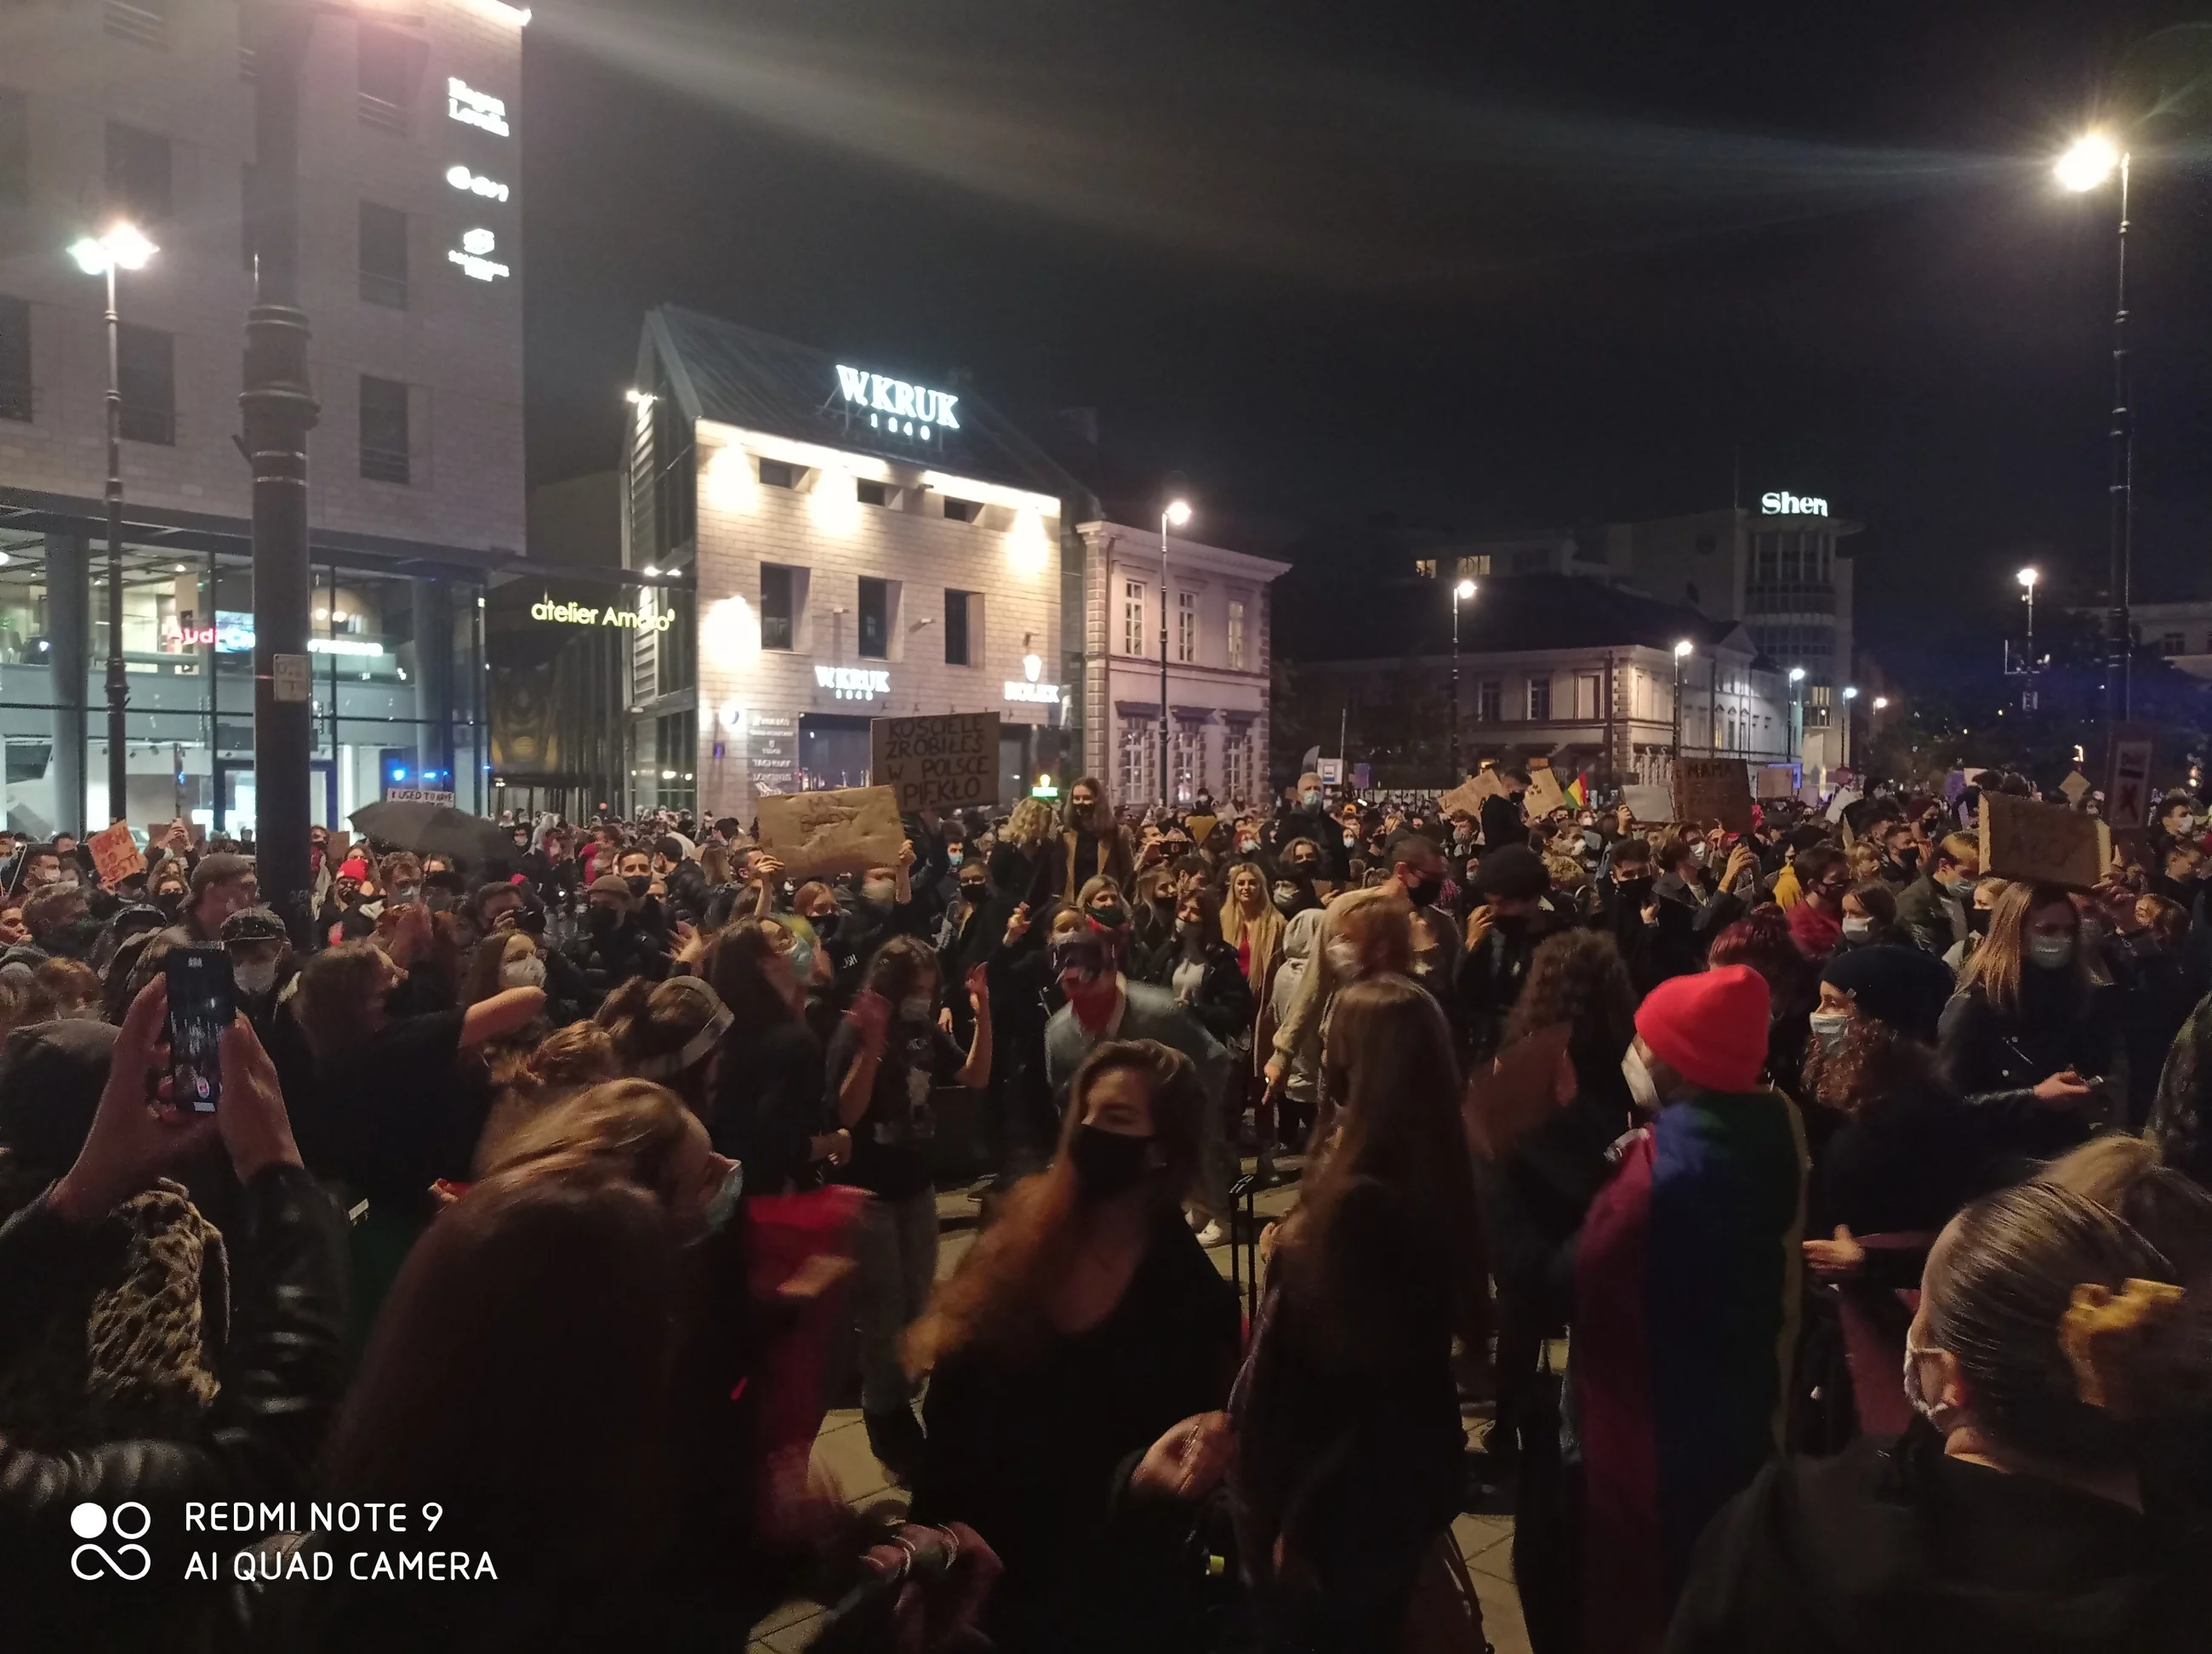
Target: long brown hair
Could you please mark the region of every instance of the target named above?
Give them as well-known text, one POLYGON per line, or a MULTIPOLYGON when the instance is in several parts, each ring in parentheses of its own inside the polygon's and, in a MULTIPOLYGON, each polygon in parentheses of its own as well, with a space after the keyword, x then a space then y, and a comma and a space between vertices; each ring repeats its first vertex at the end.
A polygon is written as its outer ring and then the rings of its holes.
POLYGON ((1564 1024, 1570 1029, 1569 1051, 1580 1085, 1587 1092, 1611 1080, 1635 1037, 1634 1020, 1637 997, 1630 974, 1612 935, 1576 927, 1544 939, 1534 950, 1521 993, 1507 1019, 1501 1043, 1509 1046, 1540 1029, 1564 1024))
POLYGON ((1103 1042, 1091 1051, 1073 1077, 1057 1152, 1047 1170, 1025 1178, 1008 1195, 1000 1219, 976 1241, 951 1277, 938 1286, 927 1313, 908 1331, 902 1347, 908 1367, 917 1375, 929 1371, 945 1356, 969 1345, 988 1343, 1021 1353, 1034 1350, 1045 1336, 1042 1300, 1081 1243, 1085 1207, 1067 1148, 1086 1113, 1090 1092, 1102 1074, 1117 1071, 1136 1072, 1150 1079, 1155 1139, 1166 1164, 1151 1180, 1151 1197, 1163 1210, 1177 1207, 1195 1177, 1200 1158, 1204 1099, 1194 1066, 1181 1054, 1152 1041, 1103 1042))
MULTIPOLYGON (((2038 909, 2062 905, 2073 911, 2072 895, 2064 886, 2052 884, 2018 882, 2008 886, 1991 908, 1988 931, 1961 971, 1958 986, 1961 993, 1978 984, 1992 1007, 2007 1015, 2018 1015, 2021 1007, 2022 976, 2026 958, 2028 915, 2038 909)), ((2089 954, 2081 938, 2077 913, 2075 951, 2069 969, 2078 1001, 2087 1001, 2094 984, 2089 954)))
POLYGON ((757 1034, 799 1020, 787 999, 777 990, 769 973, 779 970, 787 978, 791 969, 785 954, 778 951, 767 928, 772 925, 787 935, 793 933, 782 917, 764 918, 749 915, 726 926, 710 942, 700 966, 701 973, 733 1015, 736 1031, 757 1034))
POLYGON ((699 1127, 678 1096, 666 1087, 635 1079, 622 1079, 589 1086, 517 1126, 501 1146, 486 1175, 508 1174, 519 1178, 555 1177, 574 1179, 597 1174, 619 1178, 650 1190, 668 1205, 676 1198, 674 1171, 677 1158, 699 1127))
POLYGON ((1462 1323, 1478 1329, 1485 1320, 1483 1294, 1477 1286, 1485 1277, 1470 1151, 1459 1110, 1460 1077, 1449 1028, 1432 996, 1401 975, 1364 977, 1342 990, 1334 1003, 1323 1057, 1330 1093, 1345 1098, 1338 1140, 1310 1185, 1286 1237, 1292 1270, 1320 1299, 1318 1326, 1350 1323, 1344 1310, 1368 1284, 1355 1278, 1333 1238, 1346 1193, 1357 1183, 1380 1183, 1391 1194, 1394 1206, 1451 1262, 1447 1273, 1462 1323))

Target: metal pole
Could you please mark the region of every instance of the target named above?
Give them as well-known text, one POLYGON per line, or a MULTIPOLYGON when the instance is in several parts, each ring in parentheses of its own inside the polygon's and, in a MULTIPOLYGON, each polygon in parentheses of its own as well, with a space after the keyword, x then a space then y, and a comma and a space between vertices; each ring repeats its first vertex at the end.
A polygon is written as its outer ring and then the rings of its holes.
POLYGON ((1161 519, 1160 544, 1160 609, 1159 642, 1160 684, 1159 734, 1160 798, 1164 814, 1172 804, 1169 762, 1169 688, 1168 660, 1169 599, 1168 514, 1164 509, 1161 519))
POLYGON ((1449 786, 1457 787, 1464 778, 1461 757, 1460 608, 1461 600, 1455 582, 1452 589, 1452 652, 1450 681, 1450 761, 1449 786))
POLYGON ((2127 249, 2130 229, 2130 155, 2123 154, 2119 167, 2119 210, 2117 261, 2117 298, 2113 331, 2113 405, 2111 434, 2112 450, 2110 608, 2108 613, 2107 700, 2114 718, 2123 721, 2131 716, 2131 547, 2133 510, 2133 433, 2128 340, 2127 249))
MULTIPOLYGON (((117 260, 111 252, 106 266, 106 332, 108 380, 106 415, 108 471, 106 496, 108 551, 107 585, 107 631, 108 657, 106 682, 107 719, 108 818, 111 822, 125 819, 127 764, 125 748, 127 698, 123 639, 123 565, 121 544, 123 500, 120 442, 119 330, 117 260)), ((93 823, 85 818, 80 827, 89 833, 93 823)))
POLYGON ((319 418, 307 369, 308 319, 298 306, 299 101, 305 57, 315 14, 311 9, 270 3, 253 11, 256 165, 252 175, 257 292, 247 318, 243 414, 245 441, 252 476, 256 826, 258 879, 268 903, 304 942, 310 897, 309 790, 313 727, 310 701, 279 702, 275 692, 277 657, 307 658, 310 602, 307 500, 307 435, 319 418))
POLYGON ((1683 719, 1682 715, 1683 655, 1678 651, 1674 656, 1674 679, 1673 702, 1674 720, 1673 757, 1677 763, 1681 754, 1683 719))

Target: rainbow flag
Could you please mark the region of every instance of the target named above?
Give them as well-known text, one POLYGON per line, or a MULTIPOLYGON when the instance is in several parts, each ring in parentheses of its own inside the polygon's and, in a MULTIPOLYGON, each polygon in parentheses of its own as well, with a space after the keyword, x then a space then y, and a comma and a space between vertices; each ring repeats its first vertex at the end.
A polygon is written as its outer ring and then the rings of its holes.
POLYGON ((1577 809, 1587 807, 1589 795, 1588 772, 1582 772, 1564 789, 1565 795, 1577 809))

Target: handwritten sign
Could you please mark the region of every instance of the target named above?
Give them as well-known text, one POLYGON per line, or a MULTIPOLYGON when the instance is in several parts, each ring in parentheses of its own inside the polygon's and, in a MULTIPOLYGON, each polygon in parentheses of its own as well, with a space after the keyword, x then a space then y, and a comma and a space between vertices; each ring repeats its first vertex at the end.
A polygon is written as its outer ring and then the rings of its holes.
POLYGON ((1753 805, 1745 763, 1733 758, 1677 758, 1674 767, 1674 800, 1676 818, 1688 823, 1718 819, 1730 831, 1747 834, 1753 830, 1753 805))
POLYGON ((1529 785, 1524 794, 1523 803, 1531 818, 1542 818, 1555 811, 1568 810, 1571 806, 1548 764, 1531 764, 1529 785))
POLYGON ((2106 796, 2108 819, 2123 826, 2139 826, 2149 820, 2149 782, 2154 746, 2153 732, 2148 725, 2124 722, 2113 727, 2106 796))
POLYGON ((455 801, 455 793, 450 790, 402 787, 395 787, 386 789, 383 800, 386 802, 415 802, 452 806, 455 801))
POLYGON ((111 891, 125 879, 148 872, 148 864, 126 824, 118 823, 88 839, 100 883, 111 891))
POLYGON ((888 786, 762 795, 758 799, 760 847, 772 852, 783 865, 787 876, 797 879, 848 873, 864 873, 872 867, 895 866, 904 838, 896 793, 888 786))
POLYGON ((996 805, 999 794, 999 714, 992 712, 872 720, 871 725, 872 781, 895 793, 898 812, 911 812, 926 806, 956 809, 996 805))
POLYGON ((1462 812, 1473 818, 1479 818, 1482 802, 1491 796, 1507 796, 1507 789, 1494 770, 1486 769, 1446 794, 1438 800, 1438 812, 1446 818, 1462 812))
POLYGON ((1666 788, 1652 785, 1628 784, 1621 787, 1621 800, 1629 807, 1632 821, 1650 824, 1662 824, 1669 818, 1670 800, 1666 788))
POLYGON ((1759 775, 1758 795, 1761 800, 1790 799, 1797 790, 1798 783, 1796 767, 1792 765, 1763 765, 1759 775))
POLYGON ((1980 824, 1980 857, 1983 873, 2017 881, 2045 882, 2086 889, 2097 884, 2111 863, 2111 835, 2106 823, 2061 805, 2046 804, 1994 792, 1983 794, 1980 824))

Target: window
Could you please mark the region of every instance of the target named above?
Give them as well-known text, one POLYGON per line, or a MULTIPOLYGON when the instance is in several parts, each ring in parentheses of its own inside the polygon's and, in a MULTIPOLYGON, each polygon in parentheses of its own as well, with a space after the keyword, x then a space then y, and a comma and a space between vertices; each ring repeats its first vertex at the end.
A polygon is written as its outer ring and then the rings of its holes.
POLYGON ((2185 653, 2185 639, 2184 634, 2178 632, 2168 632, 2161 635, 2157 646, 2158 653, 2166 656, 2179 655, 2185 653))
POLYGON ((1123 653, 1139 656, 1145 653, 1144 635, 1145 625, 1146 587, 1141 582, 1125 581, 1123 611, 1124 629, 1123 653))
POLYGON ((794 490, 798 485, 800 468, 788 463, 763 458, 758 461, 760 482, 764 485, 794 490))
POLYGON ((174 341, 167 332, 125 323, 118 329, 118 350, 121 436, 129 441, 172 446, 175 443, 174 341))
POLYGON ((1488 680, 1479 683, 1476 687, 1476 720, 1482 722, 1497 722, 1502 719, 1502 683, 1497 680, 1488 680))
POLYGON ((1152 774, 1158 727, 1152 720, 1126 716, 1120 721, 1120 794, 1123 802, 1141 801, 1154 795, 1152 774))
POLYGON ((1602 678, 1601 673, 1576 674, 1574 681, 1575 702, 1574 715, 1577 721, 1594 721, 1601 717, 1600 705, 1602 678))
POLYGON ((1233 804, 1250 803, 1254 799, 1253 736, 1250 725, 1230 726, 1223 743, 1223 789, 1225 800, 1233 804))
POLYGON ((1528 718, 1533 721, 1547 721, 1552 717, 1552 683, 1548 678, 1534 678, 1529 680, 1528 699, 1528 718))
POLYGON ((1195 663, 1197 656, 1198 593, 1184 591, 1177 594, 1177 660, 1184 664, 1195 663))
POLYGON ((856 483, 856 494, 860 503, 887 508, 896 504, 898 490, 887 483, 866 479, 859 479, 856 483))
POLYGON ((19 298, 0 296, 0 419, 29 422, 33 417, 28 301, 19 298))
POLYGON ((795 619, 794 570, 789 567, 763 564, 761 572, 760 608, 763 649, 788 651, 794 648, 795 619))
POLYGON ((357 28, 357 76, 359 115, 362 124, 404 136, 408 132, 428 50, 427 43, 391 29, 364 23, 357 28))
POLYGON ((947 519, 965 522, 974 522, 981 514, 981 507, 978 502, 946 497, 943 502, 943 515, 947 519))
POLYGON ((110 209, 143 225, 168 218, 173 210, 172 158, 169 141, 165 137, 112 121, 106 127, 106 197, 110 209))
POLYGON ((969 629, 970 605, 975 594, 948 589, 945 594, 945 664, 964 666, 971 665, 969 629))
POLYGON ((105 0, 105 29, 110 35, 161 51, 168 48, 172 0, 105 0))
POLYGON ((1194 800, 1197 793, 1206 787, 1204 726, 1196 721, 1176 720, 1173 756, 1176 800, 1186 804, 1194 800))
POLYGON ((408 307, 408 220, 404 211, 363 201, 359 210, 359 289, 362 301, 401 310, 408 307))
POLYGON ((410 482, 408 387, 404 383, 363 375, 360 382, 360 471, 363 479, 402 484, 410 482))
POLYGON ((0 205, 19 205, 27 203, 29 185, 27 100, 23 93, 0 87, 0 205))
POLYGON ((1226 665, 1231 670, 1245 670, 1245 627, 1246 605, 1244 599, 1233 598, 1227 602, 1227 623, 1226 665))
POLYGON ((883 579, 863 577, 859 580, 858 623, 858 654, 863 658, 888 659, 891 619, 890 582, 883 579))

